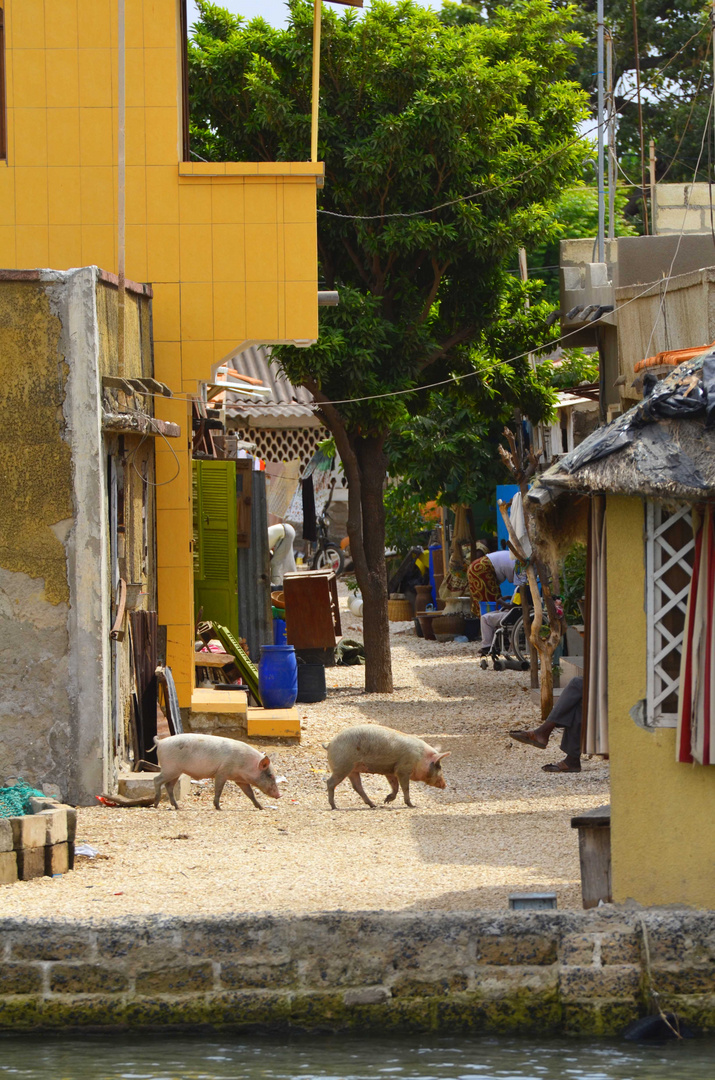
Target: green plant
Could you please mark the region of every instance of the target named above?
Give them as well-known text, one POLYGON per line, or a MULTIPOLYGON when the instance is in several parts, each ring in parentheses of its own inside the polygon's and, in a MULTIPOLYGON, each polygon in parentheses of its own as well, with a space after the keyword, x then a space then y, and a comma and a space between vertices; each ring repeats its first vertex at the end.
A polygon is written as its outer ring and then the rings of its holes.
POLYGON ((384 502, 386 515, 385 526, 385 542, 387 547, 394 549, 399 559, 403 558, 413 546, 425 544, 425 533, 431 530, 433 524, 424 517, 421 505, 424 499, 417 493, 410 490, 409 485, 402 481, 388 486, 384 495, 384 502))
POLYGON ((584 599, 585 591, 587 556, 587 549, 584 543, 575 543, 568 552, 564 560, 562 576, 562 596, 565 618, 568 625, 574 625, 583 623, 583 615, 578 602, 584 599))

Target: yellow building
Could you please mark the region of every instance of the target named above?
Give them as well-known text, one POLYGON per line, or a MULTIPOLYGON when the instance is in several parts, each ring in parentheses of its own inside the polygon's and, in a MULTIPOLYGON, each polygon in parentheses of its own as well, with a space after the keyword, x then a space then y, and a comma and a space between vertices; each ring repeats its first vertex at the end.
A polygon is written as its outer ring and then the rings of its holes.
POLYGON ((705 426, 705 407, 694 410, 707 378, 702 356, 677 367, 652 394, 609 427, 600 429, 545 473, 529 494, 531 504, 540 503, 539 523, 558 544, 564 535, 572 542, 584 517, 584 503, 590 501, 589 557, 591 568, 586 617, 586 750, 610 753, 612 897, 619 904, 631 899, 645 905, 684 904, 711 909, 715 901, 715 717, 707 674, 715 669, 715 638, 712 634, 715 566, 715 535, 711 518, 715 503, 715 429, 705 426), (670 418, 668 403, 659 410, 658 397, 687 392, 692 418, 670 418))
MULTIPOLYGON (((311 342, 317 338, 316 190, 324 171, 321 163, 232 162, 213 164, 189 160, 185 140, 185 0, 126 0, 126 276, 153 285, 154 376, 169 385, 178 399, 157 401, 157 416, 180 424, 184 435, 175 446, 157 441, 158 621, 168 627, 168 663, 172 667, 181 706, 190 706, 193 680, 193 610, 190 425, 186 399, 225 357, 252 343, 311 342)), ((118 263, 118 17, 116 0, 1 0, 0 89, 0 267, 68 269, 92 264, 114 271, 118 263)))

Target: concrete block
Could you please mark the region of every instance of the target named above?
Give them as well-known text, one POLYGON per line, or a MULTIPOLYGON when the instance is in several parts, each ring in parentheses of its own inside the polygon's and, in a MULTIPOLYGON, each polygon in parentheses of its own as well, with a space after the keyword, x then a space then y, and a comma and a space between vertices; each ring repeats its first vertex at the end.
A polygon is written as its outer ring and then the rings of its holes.
MULTIPOLYGON (((154 779, 159 774, 148 772, 138 772, 118 776, 118 793, 129 799, 139 799, 147 797, 154 797, 155 791, 154 779)), ((191 789, 190 778, 182 774, 174 788, 175 797, 178 802, 189 797, 191 789)), ((169 801, 164 787, 162 792, 162 800, 169 801)))
MULTIPOLYGON (((43 844, 41 847, 27 847, 21 848, 17 851, 18 873, 18 878, 22 881, 44 876, 45 872, 45 848, 43 844)), ((44 834, 44 822, 39 822, 42 824, 44 834)))
POLYGON ((258 736, 276 738, 290 738, 299 740, 301 735, 300 714, 297 708, 277 710, 272 710, 253 707, 249 707, 246 728, 248 736, 258 736))
POLYGON ((16 850, 34 848, 45 848, 46 822, 42 816, 26 815, 10 818, 13 832, 13 845, 16 850))
POLYGON ((77 812, 76 808, 67 806, 65 807, 67 816, 67 839, 70 844, 74 844, 76 836, 77 818, 77 812))
POLYGON ((220 713, 198 712, 189 710, 185 723, 185 730, 192 733, 207 734, 213 734, 224 737, 244 739, 246 734, 246 716, 244 712, 234 713, 220 713))
POLYGON ((70 869, 69 848, 67 841, 48 845, 45 848, 45 875, 50 876, 67 873, 70 869))
POLYGON ((68 834, 67 813, 64 807, 57 806, 51 809, 43 810, 40 815, 46 821, 46 845, 54 845, 67 842, 68 834))
POLYGON ((0 854, 0 884, 12 884, 18 880, 17 854, 13 851, 2 851, 0 854))
POLYGON ((375 987, 366 987, 345 991, 343 996, 344 1004, 348 1006, 367 1005, 380 1004, 390 999, 392 995, 391 991, 388 987, 380 986, 375 987))
POLYGON ((538 935, 505 935, 482 937, 476 939, 477 962, 481 964, 514 966, 515 965, 551 965, 557 958, 557 938, 548 934, 538 935))
POLYGON ((0 852, 7 852, 13 850, 13 829, 9 818, 0 818, 0 852))

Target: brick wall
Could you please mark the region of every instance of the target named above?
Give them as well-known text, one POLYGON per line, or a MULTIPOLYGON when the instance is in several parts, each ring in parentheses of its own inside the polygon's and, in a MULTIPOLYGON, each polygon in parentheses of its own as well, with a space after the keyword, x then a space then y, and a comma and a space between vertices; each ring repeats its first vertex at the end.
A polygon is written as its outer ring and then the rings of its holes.
POLYGON ((616 1033, 637 1016, 650 1012, 649 984, 660 994, 661 1004, 703 1030, 715 1030, 715 913, 613 910, 582 913, 337 913, 303 917, 242 916, 172 919, 159 916, 89 921, 0 919, 0 1029, 182 1025, 275 1026, 463 1031, 616 1033), (644 956, 644 925, 649 943, 650 975, 644 956))

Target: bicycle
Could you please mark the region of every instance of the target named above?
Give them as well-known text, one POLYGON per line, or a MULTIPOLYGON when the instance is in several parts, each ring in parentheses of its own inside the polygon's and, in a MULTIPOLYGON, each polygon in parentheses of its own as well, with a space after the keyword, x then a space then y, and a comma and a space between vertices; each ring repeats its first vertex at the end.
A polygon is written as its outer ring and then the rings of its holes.
POLYGON ((327 569, 332 570, 338 577, 344 570, 344 558, 343 553, 339 545, 330 540, 328 533, 330 522, 328 510, 332 501, 335 485, 335 479, 331 484, 329 496, 323 510, 317 519, 317 532, 318 536, 317 547, 311 558, 311 566, 312 570, 327 569))

